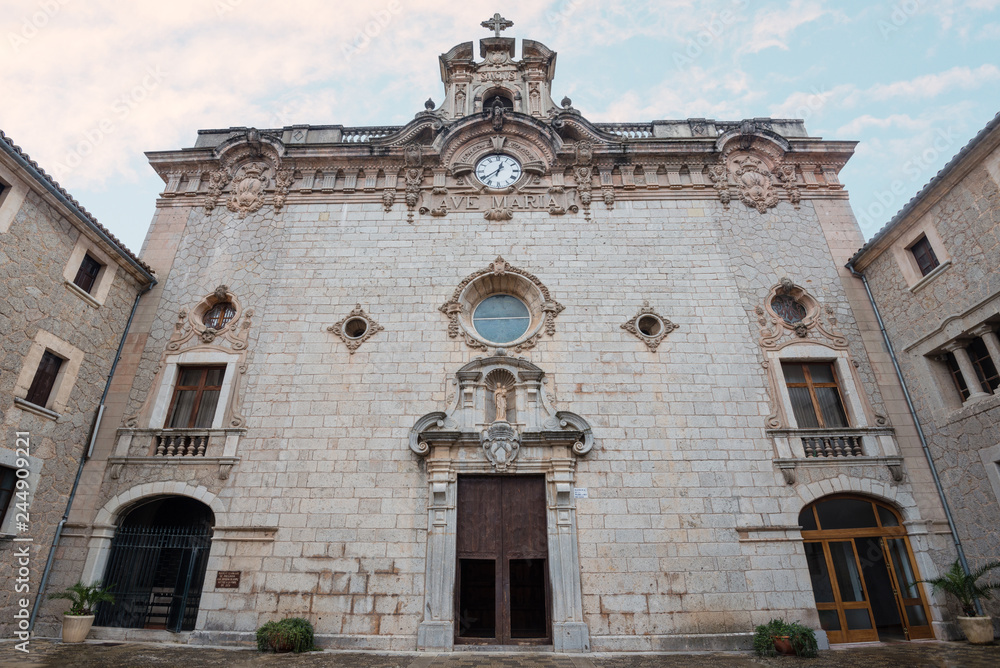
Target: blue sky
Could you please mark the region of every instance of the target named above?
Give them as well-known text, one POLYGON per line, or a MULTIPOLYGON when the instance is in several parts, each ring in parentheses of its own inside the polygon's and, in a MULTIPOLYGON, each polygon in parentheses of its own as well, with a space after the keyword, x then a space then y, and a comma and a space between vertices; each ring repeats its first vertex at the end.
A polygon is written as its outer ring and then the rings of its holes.
POLYGON ((1 128, 132 249, 140 248, 162 183, 146 163, 143 152, 192 146, 198 129, 237 126, 276 127, 295 123, 361 125, 405 124, 429 98, 442 98, 437 56, 458 43, 488 35, 478 24, 498 11, 516 24, 504 35, 539 40, 559 53, 553 98, 568 95, 587 118, 600 122, 704 117, 728 120, 762 116, 804 118, 810 135, 861 142, 841 175, 864 233, 869 238, 1000 110, 1000 0, 857 2, 731 0, 640 2, 577 0, 446 3, 421 0, 380 0, 347 4, 305 0, 287 0, 279 5, 258 0, 175 0, 121 4, 112 0, 0 0, 1 128))

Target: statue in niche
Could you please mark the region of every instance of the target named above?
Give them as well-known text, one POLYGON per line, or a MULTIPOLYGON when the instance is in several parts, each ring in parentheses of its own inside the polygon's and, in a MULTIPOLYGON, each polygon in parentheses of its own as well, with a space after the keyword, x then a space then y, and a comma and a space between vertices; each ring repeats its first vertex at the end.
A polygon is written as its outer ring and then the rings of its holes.
POLYGON ((502 422, 506 422, 507 408, 507 395, 508 391, 505 386, 498 384, 495 390, 494 395, 496 410, 495 421, 502 422))

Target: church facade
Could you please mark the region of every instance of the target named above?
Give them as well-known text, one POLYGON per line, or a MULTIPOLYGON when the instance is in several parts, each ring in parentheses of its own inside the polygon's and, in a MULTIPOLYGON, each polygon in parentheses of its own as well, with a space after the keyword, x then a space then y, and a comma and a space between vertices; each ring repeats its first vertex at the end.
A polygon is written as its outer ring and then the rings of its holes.
MULTIPOLYGON (((117 604, 100 609, 96 634, 152 637, 166 629, 195 642, 247 642, 268 619, 308 617, 324 646, 399 650, 531 644, 567 651, 746 647, 754 625, 776 617, 805 621, 835 642, 948 636, 944 609, 916 579, 934 576, 955 559, 944 515, 862 287, 843 266, 863 241, 838 176, 855 144, 809 137, 801 121, 772 119, 593 124, 567 100, 553 102, 556 53, 534 41, 499 36, 458 45, 439 58, 446 97, 400 127, 302 126, 203 130, 192 148, 147 154, 165 184, 142 255, 159 277, 126 339, 127 372, 116 374, 106 415, 57 556, 53 586, 85 579, 116 583, 117 604)), ((46 602, 42 622, 53 625, 62 606, 46 602)))

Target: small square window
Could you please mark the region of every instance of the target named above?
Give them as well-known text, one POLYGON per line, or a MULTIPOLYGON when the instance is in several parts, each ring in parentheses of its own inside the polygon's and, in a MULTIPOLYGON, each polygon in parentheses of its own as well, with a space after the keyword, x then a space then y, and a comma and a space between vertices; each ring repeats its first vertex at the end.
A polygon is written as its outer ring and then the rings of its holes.
POLYGON ((25 399, 29 402, 41 407, 46 407, 60 369, 65 360, 47 349, 43 354, 42 359, 37 369, 25 399))
POLYGON ((0 523, 2 523, 5 517, 15 490, 16 480, 16 470, 5 466, 0 466, 0 523))
POLYGON ((96 282, 98 276, 103 265, 89 254, 86 254, 78 270, 73 282, 81 289, 90 294, 96 282))
POLYGON ((933 270, 938 267, 940 263, 929 241, 926 236, 922 236, 915 243, 911 245, 909 249, 915 260, 918 268, 923 276, 927 275, 933 270))

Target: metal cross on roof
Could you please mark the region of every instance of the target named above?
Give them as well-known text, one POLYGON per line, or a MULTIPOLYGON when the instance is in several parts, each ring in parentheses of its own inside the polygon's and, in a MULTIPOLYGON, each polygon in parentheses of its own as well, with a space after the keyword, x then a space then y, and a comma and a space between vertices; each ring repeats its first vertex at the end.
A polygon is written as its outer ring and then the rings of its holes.
POLYGON ((500 38, 500 32, 514 25, 514 23, 502 17, 499 13, 495 13, 492 19, 482 22, 480 26, 495 31, 495 36, 500 38))

